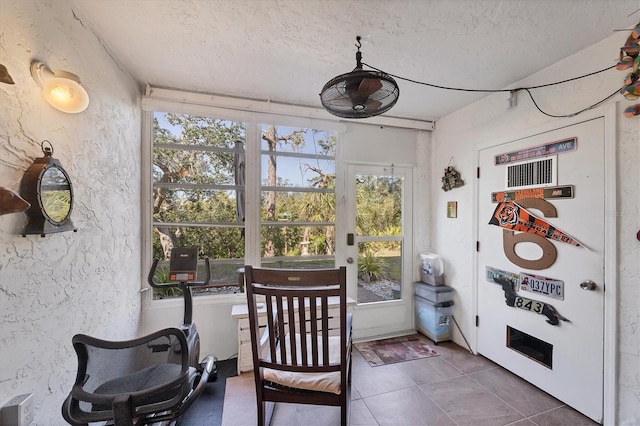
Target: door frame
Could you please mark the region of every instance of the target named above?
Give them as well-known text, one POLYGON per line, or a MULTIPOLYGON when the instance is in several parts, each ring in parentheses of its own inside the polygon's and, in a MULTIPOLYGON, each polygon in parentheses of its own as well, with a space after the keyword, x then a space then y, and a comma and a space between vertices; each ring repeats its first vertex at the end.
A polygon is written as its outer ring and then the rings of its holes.
MULTIPOLYGON (((345 241, 347 232, 355 232, 355 197, 350 198, 354 172, 361 170, 374 172, 392 169, 400 170, 404 178, 402 204, 403 215, 402 238, 402 267, 401 298, 396 300, 359 304, 354 305, 353 331, 354 339, 365 340, 375 337, 388 337, 402 335, 414 330, 413 305, 413 299, 414 261, 415 253, 413 232, 414 226, 414 212, 415 166, 403 164, 387 164, 364 162, 346 161, 345 166, 344 191, 345 201, 344 211, 345 241), (368 328, 361 327, 362 322, 367 323, 374 310, 384 315, 402 308, 402 318, 398 323, 386 324, 376 324, 368 328)), ((357 301, 357 270, 353 270, 357 264, 357 243, 351 247, 345 246, 345 256, 354 259, 353 263, 347 262, 347 275, 348 293, 357 301)))
MULTIPOLYGON (((604 294, 603 385, 603 424, 615 424, 617 393, 616 379, 617 363, 617 288, 617 222, 616 147, 617 101, 583 113, 577 116, 553 121, 534 128, 479 143, 474 148, 474 167, 478 171, 479 163, 479 154, 481 150, 527 138, 601 117, 604 119, 604 187, 605 195, 604 206, 605 210, 604 227, 604 281, 606 290, 604 294)), ((478 289, 480 278, 478 272, 478 252, 474 250, 473 265, 472 307, 474 311, 469 321, 478 315, 478 289)), ((477 242, 479 235, 479 181, 475 179, 473 190, 473 217, 472 230, 477 242)), ((478 354, 478 330, 475 324, 468 324, 472 330, 472 346, 474 354, 478 354)))

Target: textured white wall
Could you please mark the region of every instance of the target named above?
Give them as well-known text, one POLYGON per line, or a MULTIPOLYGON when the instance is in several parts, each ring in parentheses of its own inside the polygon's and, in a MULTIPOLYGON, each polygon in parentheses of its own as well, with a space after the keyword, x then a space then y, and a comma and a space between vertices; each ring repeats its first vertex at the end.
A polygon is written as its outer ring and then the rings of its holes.
MULTIPOLYGON (((474 154, 476 145, 523 132, 553 121, 536 110, 526 93, 520 91, 516 109, 506 110, 506 94, 494 94, 437 122, 436 129, 432 139, 431 180, 433 198, 432 211, 432 244, 434 249, 446 259, 447 282, 458 290, 454 314, 468 338, 474 335, 472 296, 472 268, 475 244, 473 210, 474 154), (467 184, 460 188, 447 192, 440 189, 440 179, 451 157, 467 184), (458 220, 446 219, 446 201, 458 201, 458 220)), ((624 99, 621 95, 616 95, 610 102, 618 101, 617 130, 617 153, 618 277, 619 300, 618 315, 618 346, 617 411, 619 424, 640 424, 640 330, 639 323, 640 301, 640 244, 635 237, 640 227, 640 172, 638 165, 640 158, 640 117, 629 119, 622 115, 623 108, 634 103, 624 99)), ((626 72, 611 70, 582 80, 534 91, 535 99, 544 110, 557 115, 573 113, 605 97, 621 86, 626 72)), ((562 80, 604 68, 614 63, 621 47, 629 33, 621 32, 530 77, 520 83, 519 87, 562 80)), ((458 334, 456 340, 464 346, 462 339, 458 334)))
POLYGON ((34 392, 35 422, 40 425, 63 424, 60 407, 75 378, 76 360, 70 337, 79 332, 110 338, 128 338, 137 333, 140 309, 140 105, 140 91, 133 79, 108 54, 94 33, 82 24, 65 0, 1 0, 0 5, 0 62, 8 68, 16 85, 0 84, 0 185, 18 190, 23 173, 41 153, 40 142, 47 138, 54 147, 54 158, 59 159, 71 178, 75 198, 72 219, 79 231, 23 238, 20 234, 26 217, 23 213, 0 216, 0 406, 15 395, 34 392), (91 98, 88 110, 72 116, 55 110, 44 101, 41 91, 29 74, 32 59, 46 61, 53 70, 66 70, 79 75, 91 98))
MULTIPOLYGON (((17 189, 23 173, 36 157, 41 157, 40 141, 49 139, 74 184, 75 203, 72 218, 79 232, 25 237, 19 235, 24 223, 24 214, 0 215, 0 406, 17 394, 35 392, 36 424, 61 424, 60 406, 74 378, 76 361, 69 339, 77 332, 112 338, 126 338, 137 334, 140 309, 140 201, 140 122, 139 91, 133 79, 106 52, 97 36, 74 16, 72 8, 65 0, 0 0, 0 63, 6 66, 17 84, 11 86, 0 83, 0 185, 17 189), (88 110, 79 115, 65 115, 48 106, 28 71, 31 59, 42 59, 54 69, 65 69, 80 76, 92 99, 88 110)), ((493 95, 439 121, 432 140, 421 134, 417 148, 417 162, 430 168, 431 188, 416 183, 417 217, 416 252, 433 249, 446 258, 448 283, 457 288, 456 317, 468 337, 472 332, 471 281, 473 253, 472 181, 474 144, 514 133, 549 122, 520 94, 518 108, 506 111, 504 95, 493 95), (451 157, 468 185, 446 193, 440 189, 440 178, 451 157), (446 219, 446 201, 458 201, 458 220, 446 219)), ((639 243, 634 237, 640 226, 640 118, 622 118, 621 110, 630 103, 618 95, 619 109, 617 152, 618 169, 619 339, 618 417, 621 423, 640 423, 640 300, 639 243)), ((623 80, 624 72, 611 71, 587 80, 538 91, 537 98, 543 106, 557 113, 576 110, 602 97, 623 80)), ((523 84, 533 84, 561 79, 606 66, 614 60, 626 34, 620 33, 527 79, 523 84)))

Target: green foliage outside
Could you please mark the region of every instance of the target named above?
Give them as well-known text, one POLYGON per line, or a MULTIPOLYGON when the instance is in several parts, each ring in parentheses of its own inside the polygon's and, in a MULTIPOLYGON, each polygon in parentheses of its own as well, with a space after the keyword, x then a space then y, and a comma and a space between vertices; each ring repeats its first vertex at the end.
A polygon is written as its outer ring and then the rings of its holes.
MULTIPOLYGON (((238 216, 235 189, 225 187, 236 185, 234 162, 236 142, 259 143, 246 140, 245 123, 179 114, 158 114, 153 121, 154 141, 152 174, 154 183, 153 202, 153 258, 166 259, 163 243, 169 241, 174 247, 183 246, 199 247, 200 255, 212 259, 212 281, 216 287, 232 286, 231 292, 238 291, 238 270, 244 263, 245 239, 241 220, 238 216), (215 185, 215 190, 197 185, 215 185)), ((260 220, 270 223, 262 226, 260 246, 265 266, 290 267, 333 267, 335 247, 335 196, 332 192, 262 191, 260 195, 260 220), (327 256, 327 260, 306 260, 305 255, 327 256), (332 224, 327 226, 296 225, 296 222, 332 224), (291 261, 282 261, 283 257, 292 257, 291 261), (271 262, 268 257, 278 258, 271 262)), ((356 231, 358 235, 379 236, 400 236, 402 232, 402 179, 394 176, 365 176, 359 176, 356 192, 356 231)), ((336 138, 325 133, 306 129, 282 129, 275 126, 263 126, 263 149, 297 152, 309 141, 313 141, 318 155, 335 156, 336 138)), ((369 242, 359 255, 359 272, 367 271, 372 278, 400 279, 400 241, 369 242)), ((323 170, 320 161, 310 158, 299 162, 300 174, 311 173, 312 177, 305 182, 308 188, 335 189, 335 173, 323 170)), ((293 186, 275 166, 281 156, 265 155, 273 166, 261 185, 284 187, 293 186)), ((153 292, 158 297, 175 297, 180 291, 153 292)))
MULTIPOLYGON (((391 176, 385 177, 364 175, 358 177, 356 189, 356 231, 358 235, 369 236, 402 236, 402 179, 391 176)), ((381 254, 389 255, 391 251, 400 250, 400 242, 393 242, 386 241, 378 243, 374 242, 368 243, 367 248, 381 254)), ((360 255, 365 254, 361 251, 360 255)))
MULTIPOLYGON (((224 189, 224 185, 235 185, 234 168, 234 152, 225 151, 234 148, 236 141, 246 142, 245 123, 177 114, 161 114, 165 121, 161 124, 156 116, 153 124, 154 136, 153 167, 152 171, 154 184, 153 203, 154 213, 153 258, 166 259, 163 243, 169 241, 175 246, 191 246, 199 248, 200 256, 216 260, 229 260, 212 265, 212 278, 216 286, 237 286, 237 269, 242 266, 245 255, 245 239, 242 227, 228 225, 241 223, 237 216, 236 191, 224 189), (223 185, 219 190, 189 186, 194 184, 223 185), (183 223, 178 226, 171 223, 183 223)), ((335 198, 333 193, 265 191, 261 195, 261 219, 278 225, 262 227, 261 250, 264 256, 333 255, 335 248, 335 226, 286 225, 290 222, 335 222, 335 198)), ((323 155, 335 155, 335 136, 316 140, 323 132, 300 129, 289 135, 271 135, 281 145, 291 143, 294 151, 304 144, 303 134, 311 131, 311 136, 323 155)), ((308 180, 308 187, 334 189, 335 174, 327 175, 310 159, 304 170, 315 172, 314 177, 308 180)), ((291 186, 278 177, 277 186, 291 186)), ((156 297, 163 296, 156 291, 156 297)))
MULTIPOLYGON (((192 188, 186 189, 180 188, 179 184, 195 184, 234 185, 233 162, 235 155, 231 152, 211 152, 205 148, 233 148, 236 141, 245 141, 245 128, 243 123, 225 121, 179 114, 166 114, 166 119, 170 126, 176 126, 183 131, 177 135, 164 128, 154 118, 154 131, 153 174, 154 182, 176 184, 177 188, 169 187, 154 187, 154 222, 185 222, 199 224, 222 222, 236 222, 236 210, 235 191, 230 191, 192 188), (188 145, 204 148, 203 150, 189 149, 162 148, 162 144, 188 145)), ((194 246, 199 248, 201 256, 214 259, 223 258, 244 258, 244 242, 239 228, 213 228, 197 226, 181 226, 164 229, 159 227, 155 229, 170 237, 174 246, 194 246)), ((160 241, 161 233, 154 232, 153 258, 165 258, 160 241)))
MULTIPOLYGON (((182 291, 175 287, 167 287, 160 289, 154 288, 154 293, 156 297, 161 299, 166 298, 170 298, 179 297, 182 295, 182 291)), ((157 267, 154 277, 155 282, 160 283, 169 283, 169 267, 157 267)))
POLYGON ((388 265, 385 258, 377 256, 371 251, 366 251, 358 256, 358 273, 360 276, 365 275, 372 281, 376 281, 383 277, 383 275, 388 267, 388 265))

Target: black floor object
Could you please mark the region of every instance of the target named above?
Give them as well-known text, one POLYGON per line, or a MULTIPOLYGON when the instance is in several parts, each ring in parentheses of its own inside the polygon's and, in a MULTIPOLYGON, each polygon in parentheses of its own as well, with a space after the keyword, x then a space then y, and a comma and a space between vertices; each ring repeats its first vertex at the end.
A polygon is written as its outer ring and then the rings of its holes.
POLYGON ((216 363, 218 372, 218 376, 216 381, 208 383, 200 396, 179 420, 177 424, 181 426, 220 426, 222 422, 222 417, 226 379, 237 375, 237 358, 219 361, 216 363))

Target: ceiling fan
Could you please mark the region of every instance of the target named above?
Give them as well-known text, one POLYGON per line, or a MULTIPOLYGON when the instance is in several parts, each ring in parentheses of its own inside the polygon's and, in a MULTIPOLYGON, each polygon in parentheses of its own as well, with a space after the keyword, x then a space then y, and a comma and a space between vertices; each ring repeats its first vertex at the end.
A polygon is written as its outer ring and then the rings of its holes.
POLYGON ((399 95, 399 88, 394 79, 384 72, 364 70, 362 68, 362 55, 360 51, 361 45, 361 37, 357 36, 356 68, 348 73, 337 76, 324 85, 320 94, 321 102, 324 108, 331 114, 344 118, 366 118, 382 114, 392 108, 397 102, 399 95))

